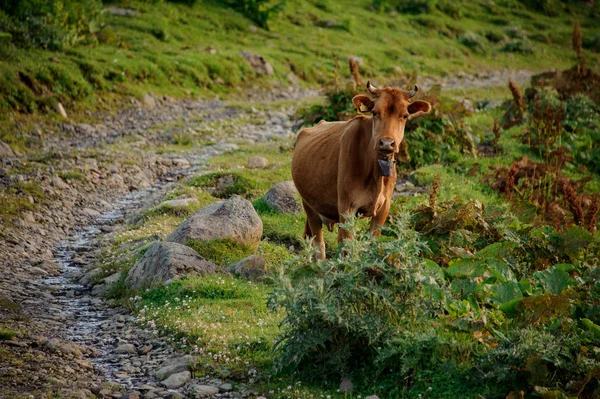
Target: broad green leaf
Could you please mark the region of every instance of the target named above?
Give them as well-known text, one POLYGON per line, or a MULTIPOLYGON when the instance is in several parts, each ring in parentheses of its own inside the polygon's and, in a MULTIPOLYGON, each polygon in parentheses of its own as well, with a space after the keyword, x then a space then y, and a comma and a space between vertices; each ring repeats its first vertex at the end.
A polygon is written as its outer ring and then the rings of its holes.
POLYGON ((474 258, 481 259, 486 259, 491 258, 502 259, 508 256, 513 254, 514 250, 518 247, 517 243, 509 241, 505 241, 503 242, 499 242, 489 245, 476 253, 474 258))
POLYGON ((445 272, 449 277, 458 278, 462 279, 472 277, 481 276, 484 274, 485 268, 484 264, 479 260, 474 259, 470 258, 460 258, 450 262, 448 267, 445 272))
POLYGON ((595 337, 600 338, 600 326, 597 325, 587 318, 582 318, 581 321, 584 326, 590 331, 593 333, 595 337))
POLYGON ((532 294, 532 289, 531 282, 526 278, 522 278, 519 282, 519 286, 523 294, 532 294))
POLYGON ((488 269, 491 275, 498 279, 501 283, 512 282, 517 282, 516 278, 509 265, 504 262, 490 262, 488 265, 488 269))
POLYGON ((547 292, 555 295, 559 295, 563 290, 571 285, 575 284, 575 280, 572 279, 568 274, 568 273, 555 266, 553 266, 545 270, 537 272, 533 274, 534 278, 538 279, 546 291, 547 292))
POLYGON ((501 305, 499 308, 501 311, 511 316, 515 316, 519 313, 519 309, 517 305, 518 305, 522 298, 516 298, 501 305))
POLYGON ((498 305, 501 305, 514 300, 523 298, 521 290, 518 283, 514 282, 508 282, 503 284, 498 284, 490 286, 490 290, 492 293, 491 299, 498 305))
POLYGON ((426 274, 434 279, 438 284, 443 285, 445 281, 444 271, 437 263, 429 259, 425 259, 423 267, 426 274))
POLYGON ((450 284, 450 289, 453 294, 458 295, 462 298, 466 298, 470 294, 474 293, 478 285, 472 278, 467 279, 454 279, 450 284))
POLYGON ((575 270, 575 269, 574 265, 570 264, 566 264, 564 263, 562 264, 557 264, 552 267, 554 267, 567 273, 569 273, 575 270))

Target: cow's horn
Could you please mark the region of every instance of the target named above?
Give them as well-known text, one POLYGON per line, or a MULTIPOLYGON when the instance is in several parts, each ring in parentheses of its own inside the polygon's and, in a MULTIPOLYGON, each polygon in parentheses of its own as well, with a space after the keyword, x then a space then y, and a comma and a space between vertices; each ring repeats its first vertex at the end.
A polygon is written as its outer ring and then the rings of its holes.
POLYGON ((372 94, 375 95, 379 94, 378 93, 378 89, 372 85, 371 84, 369 80, 366 85, 367 90, 372 94))
POLYGON ((412 98, 419 90, 419 87, 415 84, 413 89, 409 91, 408 96, 410 97, 408 98, 412 98))

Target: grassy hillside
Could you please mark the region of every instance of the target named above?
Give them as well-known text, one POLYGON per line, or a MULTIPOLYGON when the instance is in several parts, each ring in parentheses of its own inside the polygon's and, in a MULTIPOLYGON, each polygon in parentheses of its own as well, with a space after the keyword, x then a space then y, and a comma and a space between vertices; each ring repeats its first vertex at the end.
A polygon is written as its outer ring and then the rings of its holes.
MULTIPOLYGON (((539 70, 572 66, 571 35, 573 20, 580 20, 589 64, 598 64, 598 19, 599 7, 577 2, 570 6, 557 2, 536 2, 534 7, 510 0, 486 2, 328 0, 288 1, 282 11, 271 16, 268 30, 256 27, 256 23, 221 2, 202 0, 190 5, 180 3, 124 1, 94 9, 93 19, 86 16, 93 11, 76 9, 79 13, 69 25, 63 22, 76 13, 65 7, 54 20, 53 30, 43 31, 37 41, 24 43, 19 41, 22 28, 12 17, 0 11, 5 27, 0 38, 0 109, 5 118, 8 111, 24 112, 53 111, 59 100, 70 110, 104 105, 103 99, 142 95, 149 92, 159 95, 190 96, 237 93, 239 88, 258 85, 288 84, 296 80, 292 73, 304 84, 329 84, 334 76, 335 57, 343 61, 350 55, 358 56, 362 75, 383 82, 402 71, 426 75, 450 75, 460 70, 469 73, 502 68, 539 70), (240 54, 243 49, 266 57, 274 69, 274 77, 258 77, 240 54), (66 25, 74 32, 71 36, 56 34, 66 25), (67 45, 56 45, 57 37, 67 45)), ((87 0, 79 8, 96 2, 87 0)))

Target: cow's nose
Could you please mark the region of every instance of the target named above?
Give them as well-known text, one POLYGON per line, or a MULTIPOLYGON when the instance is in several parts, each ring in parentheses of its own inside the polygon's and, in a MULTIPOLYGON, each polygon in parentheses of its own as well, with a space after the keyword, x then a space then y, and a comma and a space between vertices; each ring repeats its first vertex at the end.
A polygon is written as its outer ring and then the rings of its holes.
POLYGON ((380 149, 382 150, 386 150, 393 151, 395 142, 394 140, 384 139, 380 139, 380 149))

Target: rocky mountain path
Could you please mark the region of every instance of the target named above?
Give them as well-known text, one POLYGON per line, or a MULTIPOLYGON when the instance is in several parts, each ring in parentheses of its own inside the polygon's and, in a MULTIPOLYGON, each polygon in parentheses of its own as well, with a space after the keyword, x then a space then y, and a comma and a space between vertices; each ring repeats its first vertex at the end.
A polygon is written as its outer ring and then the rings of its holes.
POLYGON ((248 397, 243 386, 233 393, 231 385, 216 378, 196 378, 191 389, 179 389, 179 381, 158 382, 154 374, 166 365, 170 371, 189 368, 189 361, 153 332, 139 328, 134 318, 123 309, 112 307, 102 296, 107 285, 96 286, 92 292, 80 282, 88 265, 93 264, 95 251, 109 244, 111 234, 123 228, 128 216, 161 200, 173 184, 186 176, 204 170, 211 157, 237 148, 236 141, 260 142, 292 137, 294 105, 273 105, 273 101, 290 101, 317 96, 317 91, 294 89, 263 94, 264 110, 231 106, 221 101, 150 99, 114 115, 102 117, 96 124, 49 124, 34 131, 43 140, 43 149, 26 155, 0 159, 0 187, 30 189, 29 202, 33 205, 14 217, 0 231, 0 332, 8 336, 0 341, 0 397, 43 397, 170 398, 189 396, 248 397), (177 149, 178 141, 190 138, 205 143, 184 151, 177 149))

